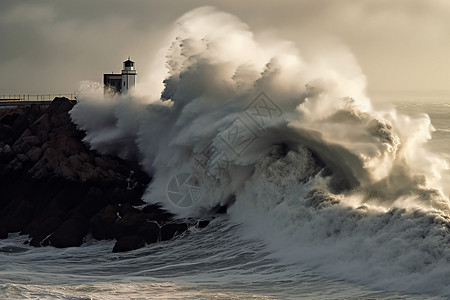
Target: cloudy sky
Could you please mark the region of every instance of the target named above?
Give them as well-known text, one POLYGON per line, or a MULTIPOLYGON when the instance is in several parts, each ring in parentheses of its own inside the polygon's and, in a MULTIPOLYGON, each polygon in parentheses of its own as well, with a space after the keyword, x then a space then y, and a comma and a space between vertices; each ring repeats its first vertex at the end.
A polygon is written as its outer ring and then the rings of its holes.
POLYGON ((152 62, 159 51, 168 45, 168 36, 176 20, 191 9, 210 4, 221 10, 234 14, 247 24, 254 33, 261 36, 269 35, 294 42, 300 51, 318 51, 332 44, 348 48, 356 58, 367 78, 369 91, 418 90, 424 91, 450 90, 450 1, 446 0, 279 0, 274 1, 254 0, 218 0, 214 1, 192 0, 83 0, 71 1, 49 0, 2 0, 0 14, 0 94, 55 93, 72 93, 82 80, 102 81, 102 73, 120 72, 123 61, 129 56, 136 61, 138 72, 138 81, 152 73, 152 62))

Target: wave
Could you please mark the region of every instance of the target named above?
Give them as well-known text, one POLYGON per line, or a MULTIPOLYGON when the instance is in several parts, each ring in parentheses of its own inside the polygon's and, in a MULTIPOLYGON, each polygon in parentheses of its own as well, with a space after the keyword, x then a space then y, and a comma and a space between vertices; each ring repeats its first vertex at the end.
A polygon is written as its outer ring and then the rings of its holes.
POLYGON ((180 216, 201 216, 226 205, 232 219, 244 225, 249 235, 265 241, 270 249, 281 259, 309 266, 341 278, 359 281, 378 287, 449 295, 449 194, 440 176, 447 168, 447 162, 424 147, 434 129, 426 113, 411 118, 392 109, 383 111, 375 110, 366 94, 366 79, 352 54, 341 44, 315 57, 303 57, 292 43, 275 39, 261 39, 250 31, 247 25, 234 16, 209 7, 203 7, 187 13, 178 20, 165 61, 169 74, 163 79, 164 87, 160 99, 145 95, 145 91, 113 96, 105 95, 100 84, 83 83, 80 88, 79 102, 70 113, 73 121, 86 132, 86 141, 97 151, 138 160, 153 179, 143 199, 149 202, 159 202, 180 216))

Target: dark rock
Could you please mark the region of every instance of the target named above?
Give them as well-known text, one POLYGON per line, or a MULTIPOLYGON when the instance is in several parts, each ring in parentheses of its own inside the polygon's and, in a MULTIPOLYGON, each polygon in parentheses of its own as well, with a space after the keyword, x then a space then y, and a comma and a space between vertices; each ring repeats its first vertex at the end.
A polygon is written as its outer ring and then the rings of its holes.
POLYGON ((148 244, 157 242, 160 234, 160 227, 157 223, 153 222, 147 222, 142 225, 138 228, 137 233, 139 236, 143 237, 146 243, 148 244))
POLYGON ((26 200, 21 200, 17 206, 12 206, 16 203, 11 203, 10 208, 10 213, 6 215, 3 221, 6 227, 7 232, 18 232, 28 224, 31 220, 33 216, 34 210, 34 206, 31 202, 26 200))
POLYGON ((130 162, 108 155, 103 155, 89 149, 88 145, 83 142, 84 134, 71 122, 69 112, 74 104, 64 98, 58 98, 49 106, 32 106, 0 110, 0 237, 7 237, 8 232, 18 232, 29 235, 29 243, 35 246, 52 245, 56 247, 80 246, 90 227, 95 238, 102 239, 134 235, 139 230, 142 239, 154 241, 157 230, 150 225, 145 225, 148 217, 160 221, 171 219, 172 215, 157 207, 145 214, 132 206, 143 204, 141 197, 150 178, 142 171, 136 162, 130 162), (118 220, 118 211, 122 218, 118 220))
POLYGON ((135 234, 138 228, 145 222, 146 222, 146 218, 145 215, 138 213, 129 213, 115 222, 115 237, 118 238, 123 237, 121 236, 131 235, 135 234))
POLYGON ((44 239, 41 243, 42 246, 46 247, 50 245, 50 240, 51 239, 48 238, 44 239))
POLYGON ((120 252, 124 252, 134 250, 142 247, 146 245, 145 244, 144 240, 141 236, 137 235, 130 235, 128 236, 124 236, 118 239, 113 248, 113 252, 115 253, 120 252))
POLYGON ((83 238, 87 235, 89 228, 89 220, 84 217, 80 216, 74 216, 67 220, 50 236, 49 241, 52 246, 59 248, 71 247, 78 246, 82 246, 83 238))
POLYGON ((0 239, 4 239, 8 238, 8 232, 5 230, 0 228, 0 239))
POLYGON ((62 224, 63 220, 58 216, 51 216, 40 223, 33 229, 29 236, 31 238, 30 245, 37 247, 41 246, 42 241, 48 236, 52 233, 62 224))
POLYGON ((17 113, 12 113, 10 114, 4 115, 0 120, 0 124, 7 125, 12 125, 19 116, 19 114, 17 113))
POLYGON ((185 223, 169 223, 171 224, 166 224, 161 227, 161 241, 164 241, 172 239, 175 236, 180 234, 184 232, 188 229, 188 225, 185 223))
POLYGON ((210 210, 211 215, 212 214, 225 214, 227 213, 228 205, 218 205, 214 207, 210 210))
POLYGON ((102 190, 97 187, 91 187, 80 205, 76 207, 75 212, 84 216, 90 219, 91 218, 104 207, 108 204, 108 198, 102 190))
POLYGON ((73 108, 74 104, 68 99, 64 97, 56 97, 47 109, 48 114, 59 114, 64 113, 69 111, 73 108))
POLYGON ((139 214, 142 212, 138 209, 133 207, 132 204, 128 203, 124 203, 119 205, 119 215, 122 217, 126 216, 128 214, 139 214))
POLYGON ((2 146, 6 144, 9 144, 13 142, 13 138, 12 140, 11 135, 12 130, 11 127, 6 125, 0 124, 0 146, 2 146))
POLYGON ((208 220, 200 220, 199 222, 198 220, 197 227, 200 228, 205 228, 208 224, 209 226, 210 221, 208 220))
POLYGON ((114 236, 115 222, 120 218, 117 216, 118 210, 118 206, 110 204, 103 209, 92 218, 91 225, 92 234, 94 238, 99 240, 108 239, 112 239, 114 236))
POLYGON ((4 246, 0 248, 0 252, 12 253, 16 253, 25 252, 29 250, 29 249, 21 247, 13 246, 14 245, 10 245, 8 246, 4 246))
MULTIPOLYGON (((139 189, 131 189, 115 187, 113 190, 111 197, 111 202, 116 203, 130 204, 129 205, 128 207, 132 205, 141 205, 145 203, 140 199, 141 194, 142 196, 142 191, 139 189)), ((126 183, 123 187, 127 187, 126 183)), ((126 180, 126 178, 123 179, 126 180)))
POLYGON ((159 204, 149 204, 142 209, 142 213, 146 214, 147 219, 160 222, 163 221, 169 221, 173 219, 174 215, 165 210, 163 210, 159 204))

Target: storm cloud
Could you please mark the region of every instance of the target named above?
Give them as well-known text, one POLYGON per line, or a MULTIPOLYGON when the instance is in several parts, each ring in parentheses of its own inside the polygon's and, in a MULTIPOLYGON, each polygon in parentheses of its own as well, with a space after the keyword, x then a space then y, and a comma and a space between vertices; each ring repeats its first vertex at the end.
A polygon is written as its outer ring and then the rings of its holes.
MULTIPOLYGON (((69 93, 74 91, 82 80, 101 81, 103 73, 120 71, 122 61, 130 56, 137 62, 138 84, 142 84, 154 71, 154 60, 162 48, 166 49, 170 40, 168 36, 176 20, 187 11, 203 5, 211 5, 209 1, 194 0, 178 1, 146 1, 142 0, 124 1, 115 0, 79 1, 13 1, 3 1, 0 16, 0 94, 21 93, 69 93)), ((355 56, 367 78, 369 91, 386 90, 448 90, 448 79, 450 75, 450 2, 442 0, 357 1, 353 0, 335 1, 328 0, 280 1, 231 1, 217 0, 213 5, 240 18, 261 38, 274 36, 291 41, 302 51, 304 56, 326 50, 330 44, 348 48, 355 56)))

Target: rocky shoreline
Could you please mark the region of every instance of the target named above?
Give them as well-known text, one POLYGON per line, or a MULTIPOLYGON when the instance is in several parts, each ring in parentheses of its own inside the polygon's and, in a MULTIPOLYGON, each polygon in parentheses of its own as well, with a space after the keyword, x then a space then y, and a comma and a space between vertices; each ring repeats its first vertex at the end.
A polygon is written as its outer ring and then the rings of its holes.
POLYGON ((81 246, 88 236, 99 240, 108 239, 117 239, 112 252, 119 252, 133 250, 148 244, 170 239, 187 230, 189 226, 205 227, 209 221, 193 221, 190 225, 185 221, 179 220, 156 204, 147 205, 140 199, 151 178, 141 170, 138 164, 107 155, 102 155, 90 149, 83 141, 84 134, 72 123, 68 113, 74 104, 65 98, 56 98, 48 107, 35 105, 0 110, 0 239, 6 239, 9 233, 18 232, 29 237, 25 243, 37 247, 50 245, 59 248, 81 246))

